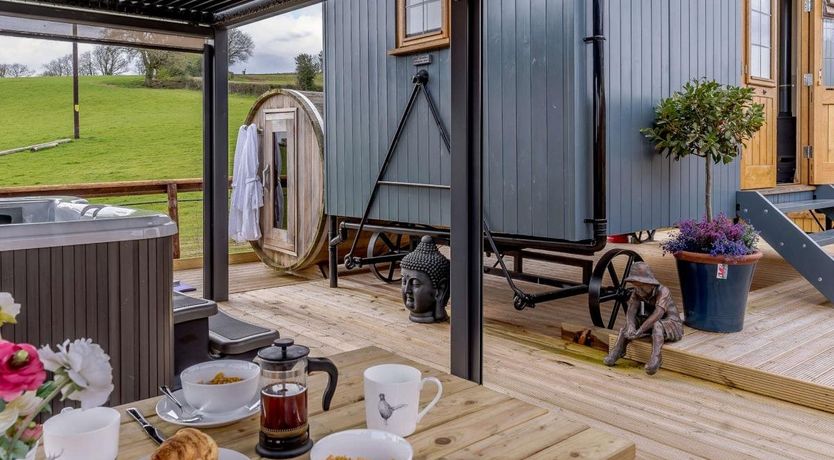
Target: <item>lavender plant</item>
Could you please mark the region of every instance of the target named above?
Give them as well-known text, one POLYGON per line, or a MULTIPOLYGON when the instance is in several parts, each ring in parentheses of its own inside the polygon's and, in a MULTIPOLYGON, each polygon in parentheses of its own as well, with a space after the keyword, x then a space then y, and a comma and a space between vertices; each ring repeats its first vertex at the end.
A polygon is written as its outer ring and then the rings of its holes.
POLYGON ((724 214, 720 215, 711 221, 706 218, 700 221, 686 220, 679 223, 679 231, 661 244, 664 253, 675 253, 683 251, 709 254, 713 256, 739 257, 751 254, 756 251, 759 238, 758 232, 749 224, 742 222, 735 223, 724 214))

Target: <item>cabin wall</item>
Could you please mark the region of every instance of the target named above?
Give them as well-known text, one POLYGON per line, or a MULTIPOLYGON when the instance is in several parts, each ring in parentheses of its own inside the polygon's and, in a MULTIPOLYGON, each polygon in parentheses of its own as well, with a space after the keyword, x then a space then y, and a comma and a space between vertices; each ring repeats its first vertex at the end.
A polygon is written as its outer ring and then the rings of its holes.
MULTIPOLYGON (((412 64, 413 56, 394 57, 387 54, 395 45, 395 2, 390 0, 330 0, 325 3, 325 12, 326 136, 326 182, 327 212, 332 215, 361 217, 375 180, 412 89, 411 79, 417 70, 412 64)), ((385 179, 393 181, 444 184, 450 184, 450 157, 441 140, 425 101, 421 96, 411 116, 385 179)), ((448 190, 383 186, 371 212, 371 218, 393 221, 434 225, 450 225, 450 203, 448 190)), ((448 128, 450 120, 450 82, 449 49, 431 52, 433 62, 427 69, 430 75, 429 88, 448 128)))
MULTIPOLYGON (((609 233, 615 234, 670 226, 683 219, 701 217, 704 212, 704 161, 700 158, 691 158, 678 162, 666 159, 657 153, 639 132, 640 128, 650 126, 654 118, 653 108, 661 99, 669 96, 691 78, 706 77, 727 84, 740 85, 742 72, 742 52, 741 7, 739 2, 722 0, 619 0, 606 2, 606 59, 608 142, 608 197, 609 233)), ((729 165, 717 165, 714 169, 714 210, 735 215, 735 193, 739 187, 739 160, 729 165)))
MULTIPOLYGON (((591 228, 584 220, 591 217, 591 47, 582 41, 590 32, 591 3, 568 0, 484 1, 484 214, 495 232, 571 240, 591 238, 591 228)), ((611 234, 669 226, 684 218, 696 218, 703 213, 703 161, 695 157, 678 163, 660 157, 638 131, 652 123, 654 105, 694 77, 705 77, 739 85, 741 73, 741 7, 725 0, 619 0, 606 2, 606 74, 608 97, 608 210, 611 234)), ((325 3, 326 127, 327 213, 341 216, 360 217, 412 88, 413 56, 389 57, 395 38, 395 2, 388 0, 330 0, 325 3)), ((407 127, 385 179, 449 185, 450 162, 426 105, 421 98, 407 127)), ((450 225, 449 191, 383 187, 370 216, 375 219, 443 226, 450 225)), ((448 49, 431 52, 430 87, 447 127, 450 119, 450 68, 448 49)), ((715 211, 732 214, 739 176, 738 162, 715 168, 715 211)))

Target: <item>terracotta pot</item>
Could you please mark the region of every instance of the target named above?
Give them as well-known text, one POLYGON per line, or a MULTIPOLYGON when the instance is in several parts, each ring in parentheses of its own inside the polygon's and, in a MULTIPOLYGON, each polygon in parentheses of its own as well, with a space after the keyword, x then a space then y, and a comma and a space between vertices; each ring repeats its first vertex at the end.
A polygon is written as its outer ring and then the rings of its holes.
POLYGON ((682 251, 674 254, 676 260, 684 306, 685 322, 690 327, 713 332, 736 332, 742 330, 749 292, 756 264, 762 256, 761 251, 741 257, 713 256, 707 254, 682 251))

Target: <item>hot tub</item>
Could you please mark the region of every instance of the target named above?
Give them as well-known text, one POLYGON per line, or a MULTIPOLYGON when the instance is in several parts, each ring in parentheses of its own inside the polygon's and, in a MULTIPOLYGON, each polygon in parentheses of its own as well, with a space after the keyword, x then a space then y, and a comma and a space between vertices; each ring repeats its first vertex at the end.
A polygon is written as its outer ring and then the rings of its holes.
POLYGON ((115 389, 109 401, 112 406, 157 395, 157 385, 171 383, 173 370, 172 301, 173 264, 172 238, 178 229, 167 215, 122 207, 89 204, 86 200, 73 197, 34 197, 30 198, 0 199, 0 292, 10 292, 22 307, 17 326, 3 326, 2 338, 39 345, 60 343, 65 339, 88 337, 100 344, 111 357, 115 389))

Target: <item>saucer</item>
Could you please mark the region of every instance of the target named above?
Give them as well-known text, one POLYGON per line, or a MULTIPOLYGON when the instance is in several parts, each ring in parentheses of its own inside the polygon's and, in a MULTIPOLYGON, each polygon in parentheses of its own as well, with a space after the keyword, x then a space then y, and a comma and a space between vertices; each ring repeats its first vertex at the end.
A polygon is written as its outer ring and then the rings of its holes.
MULTIPOLYGON (((250 458, 236 451, 224 448, 219 448, 219 460, 248 460, 250 458)), ((150 460, 151 456, 141 457, 141 460, 150 460)))
MULTIPOLYGON (((250 417, 259 413, 260 409, 259 394, 258 399, 250 401, 249 410, 244 407, 230 412, 222 413, 201 413, 202 421, 188 423, 184 422, 179 418, 181 413, 178 407, 167 398, 163 397, 158 402, 155 409, 158 416, 166 422, 177 425, 189 427, 202 428, 225 426, 250 417)), ((174 392, 174 396, 181 401, 185 401, 183 390, 181 389, 174 392)))

